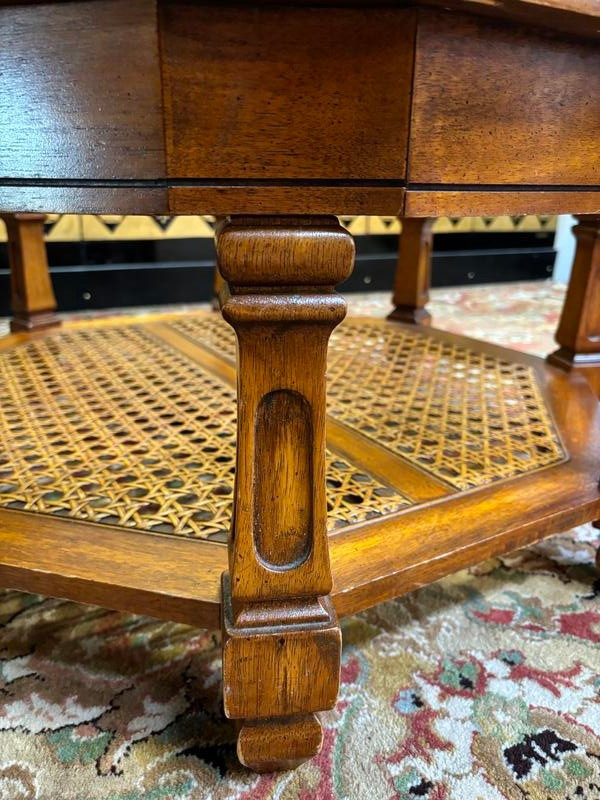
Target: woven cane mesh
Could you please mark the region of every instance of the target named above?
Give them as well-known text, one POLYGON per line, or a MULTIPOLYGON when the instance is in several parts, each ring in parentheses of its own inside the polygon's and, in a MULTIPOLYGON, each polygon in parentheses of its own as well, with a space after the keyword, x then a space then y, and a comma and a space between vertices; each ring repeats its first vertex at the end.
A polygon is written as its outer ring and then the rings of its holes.
MULTIPOLYGON (((530 472, 564 460, 566 455, 544 401, 533 368, 438 340, 422 333, 391 324, 348 319, 334 331, 330 343, 328 361, 328 414, 460 491, 530 472)), ((207 319, 188 318, 172 323, 184 335, 232 359, 236 356, 234 333, 217 315, 207 319)))
MULTIPOLYGON (((58 332, 0 352, 0 506, 156 532, 225 541, 230 523, 235 459, 236 418, 234 390, 139 325, 58 332)), ((327 452, 329 530, 397 511, 410 503, 406 498, 338 455, 327 452)))
POLYGON ((565 453, 545 404, 533 368, 392 325, 381 326, 348 319, 334 334, 328 360, 328 390, 330 415, 461 490, 520 475, 564 460, 565 453))
POLYGON ((236 358, 236 338, 233 328, 224 321, 220 314, 213 313, 205 316, 198 316, 182 317, 170 322, 169 326, 179 333, 209 349, 234 363, 236 358))

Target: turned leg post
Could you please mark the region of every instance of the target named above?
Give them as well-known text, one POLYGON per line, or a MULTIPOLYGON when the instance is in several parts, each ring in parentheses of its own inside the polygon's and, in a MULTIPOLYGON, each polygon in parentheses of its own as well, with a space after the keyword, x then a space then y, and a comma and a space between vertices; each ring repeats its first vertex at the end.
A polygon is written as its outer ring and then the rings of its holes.
POLYGON ((230 289, 221 311, 236 331, 238 341, 238 443, 233 527, 229 543, 229 569, 223 580, 223 673, 224 705, 227 716, 239 721, 238 755, 242 763, 258 772, 293 768, 319 752, 323 736, 317 713, 335 705, 339 680, 341 635, 329 595, 332 585, 327 541, 325 481, 325 382, 327 346, 331 331, 345 316, 345 302, 333 289, 351 273, 354 254, 353 240, 334 217, 233 217, 223 223, 217 233, 217 251, 220 270, 230 289))
POLYGON ((431 279, 431 257, 433 237, 432 230, 434 218, 403 218, 394 282, 393 299, 394 310, 389 314, 388 319, 410 323, 431 324, 431 316, 425 307, 429 299, 429 291, 431 279))
POLYGON ((48 266, 43 226, 46 215, 18 213, 3 216, 7 231, 11 280, 11 306, 13 314, 10 325, 11 331, 31 331, 60 324, 56 313, 56 302, 48 266))
POLYGON ((600 396, 600 215, 583 215, 577 217, 578 223, 573 230, 577 240, 577 246, 571 275, 561 317, 555 338, 560 347, 547 358, 549 362, 568 370, 577 368, 586 376, 595 392, 600 396))

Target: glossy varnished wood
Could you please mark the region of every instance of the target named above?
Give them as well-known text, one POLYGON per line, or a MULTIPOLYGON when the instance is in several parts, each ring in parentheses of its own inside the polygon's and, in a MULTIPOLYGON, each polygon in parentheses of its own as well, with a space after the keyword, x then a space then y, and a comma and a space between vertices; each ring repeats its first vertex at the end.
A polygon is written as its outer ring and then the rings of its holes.
MULTIPOLYGON (((466 492, 403 512, 394 518, 329 540, 334 576, 334 597, 338 613, 344 614, 413 590, 467 565, 516 549, 594 518, 600 509, 600 492, 597 481, 600 426, 600 408, 583 375, 550 367, 537 373, 570 457, 567 463, 496 485, 466 492), (338 584, 336 567, 343 565, 343 578, 338 584), (565 504, 559 497, 564 491, 569 498, 565 504)), ((513 358, 511 351, 479 342, 476 346, 491 354, 513 358)), ((430 335, 449 341, 469 342, 465 338, 430 329, 430 335)), ((541 366, 540 359, 519 354, 524 363, 541 366)))
POLYGON ((580 216, 574 230, 577 241, 576 252, 562 313, 556 335, 556 341, 561 347, 549 356, 549 362, 569 370, 578 369, 589 381, 596 392, 600 397, 600 216, 580 216))
POLYGON ((185 214, 197 213, 199 209, 210 209, 215 215, 230 215, 241 214, 245 208, 252 207, 258 214, 320 214, 343 213, 340 209, 351 209, 353 214, 401 215, 405 202, 405 189, 400 180, 394 184, 352 185, 352 182, 338 184, 334 181, 329 185, 308 185, 300 181, 287 184, 269 180, 252 185, 240 182, 229 185, 207 186, 200 185, 188 186, 173 184, 168 191, 170 213, 185 214))
MULTIPOLYGON (((152 0, 132 0, 124 5, 118 0, 90 0, 86 2, 38 4, 33 8, 3 4, 0 9, 0 175, 16 179, 156 179, 164 174, 164 159, 161 105, 161 91, 156 30, 156 3, 152 0), (113 72, 118 63, 118 77, 113 72)), ((29 203, 16 210, 28 211, 29 203)))
MULTIPOLYGON (((408 217, 445 216, 476 216, 482 214, 486 216, 541 214, 562 214, 567 210, 571 213, 592 214, 597 213, 600 206, 600 193, 597 187, 591 191, 542 187, 532 191, 530 186, 506 189, 500 183, 485 187, 476 185, 467 187, 447 186, 410 188, 405 192, 404 213, 408 217)), ((495 180, 501 181, 503 172, 499 169, 495 180)))
POLYGON ((224 293, 223 315, 237 332, 238 426, 233 528, 229 543, 229 571, 224 580, 223 619, 223 672, 225 713, 232 718, 244 720, 238 740, 239 760, 257 771, 270 771, 298 765, 315 754, 315 742, 320 742, 315 714, 335 705, 339 683, 341 635, 329 596, 332 587, 326 524, 325 425, 327 344, 331 331, 345 317, 345 301, 332 290, 350 274, 354 256, 353 240, 334 218, 250 217, 224 220, 217 234, 218 267, 230 291, 224 293), (311 370, 303 369, 310 358, 311 370), (307 725, 314 735, 306 737, 307 725))
MULTIPOLYGON (((438 498, 452 493, 451 488, 443 481, 421 470, 417 470, 403 461, 398 459, 384 447, 374 441, 363 437, 357 438, 352 431, 332 418, 328 418, 326 423, 327 431, 327 441, 333 451, 348 458, 351 463, 359 464, 367 470, 369 474, 402 490, 402 493, 416 502, 438 498)), ((212 372, 232 386, 238 385, 234 360, 227 357, 222 351, 217 354, 212 353, 175 330, 167 321, 170 316, 165 316, 164 321, 151 322, 147 323, 150 330, 174 347, 205 366, 212 372)))
POLYGON ((509 0, 511 2, 489 3, 478 0, 431 0, 428 4, 439 6, 447 10, 454 9, 468 12, 475 11, 483 15, 495 18, 519 21, 526 24, 596 39, 600 39, 600 8, 596 0, 509 0))
POLYGON ((537 34, 531 30, 471 17, 452 16, 420 10, 416 55, 409 166, 410 183, 433 184, 485 184, 600 185, 600 112, 597 87, 600 83, 600 58, 597 45, 548 34, 537 34))
POLYGON ((161 5, 168 164, 168 176, 174 178, 249 179, 339 179, 402 180, 405 176, 415 15, 412 10, 381 9, 374 15, 368 9, 267 7, 240 8, 171 1, 161 5))
MULTIPOLYGON (((408 487, 418 504, 397 514, 329 533, 334 609, 344 615, 408 591, 496 553, 505 552, 584 521, 600 517, 600 493, 597 487, 597 455, 600 450, 600 418, 597 402, 582 375, 545 366, 542 360, 425 328, 430 336, 479 348, 483 346, 488 353, 534 366, 570 457, 569 461, 523 476, 459 494, 400 463, 394 455, 375 444, 371 450, 363 437, 329 419, 327 443, 367 471, 381 469, 401 487, 408 487)), ((209 627, 217 627, 220 610, 220 575, 227 567, 227 549, 221 544, 195 540, 4 509, 0 509, 0 582, 6 586, 209 627), (35 537, 30 533, 35 518, 35 537)), ((191 360, 224 377, 230 383, 236 380, 232 365, 174 332, 171 325, 180 315, 167 314, 151 316, 66 323, 62 329, 91 332, 121 325, 141 325, 191 360)), ((11 334, 0 342, 0 352, 51 336, 49 332, 11 334)), ((368 322, 376 327, 402 323, 368 322)))
MULTIPOLYGON (((322 744, 317 712, 334 704, 341 646, 336 610, 348 613, 424 584, 475 561, 600 516, 598 400, 577 370, 561 371, 541 361, 400 323, 349 323, 329 359, 332 418, 326 423, 325 392, 327 338, 344 312, 332 289, 351 269, 351 238, 326 214, 398 214, 407 217, 576 212, 600 214, 598 9, 593 0, 192 3, 183 0, 0 2, 0 211, 243 215, 220 228, 218 250, 226 286, 221 294, 239 345, 237 463, 228 559, 221 524, 231 506, 224 504, 232 469, 215 460, 189 494, 161 494, 165 465, 150 474, 141 468, 167 462, 191 482, 191 450, 231 462, 234 348, 211 314, 200 332, 164 317, 117 330, 107 321, 54 333, 15 334, 2 342, 4 466, 12 481, 0 493, 0 578, 5 585, 213 626, 221 609, 225 710, 240 726, 238 752, 246 765, 261 770, 289 768, 314 755, 322 744), (96 467, 103 494, 89 498, 78 460, 49 492, 14 466, 9 444, 27 427, 39 466, 54 451, 119 452, 133 474, 114 477, 96 467), (471 392, 471 381, 490 391, 504 410, 500 428, 471 392), (326 536, 325 465, 328 464, 334 529, 326 536), (159 457, 147 452, 166 437, 182 458, 176 465, 165 445, 159 457), (420 395, 430 397, 443 426, 430 420, 420 395), (121 441, 103 426, 112 413, 120 424, 121 441), (82 427, 74 431, 65 417, 64 398, 82 427), (521 439, 513 437, 514 403, 519 407, 521 439), (345 491, 350 480, 370 491, 345 491), (457 454, 451 434, 465 445, 457 454)), ((595 244, 576 270, 559 340, 572 339, 572 329, 592 342, 598 315, 572 299, 595 284, 595 244)), ((425 273, 412 286, 408 305, 422 303, 425 273)))
POLYGON ((392 300, 394 307, 388 318, 410 323, 430 324, 431 316, 425 307, 429 298, 429 289, 431 281, 431 259, 433 243, 432 229, 434 220, 426 218, 402 218, 402 230, 394 279, 393 295, 392 300))
POLYGON ((94 524, 63 521, 58 530, 54 519, 40 515, 35 517, 35 535, 32 535, 32 515, 24 512, 1 510, 0 515, 0 540, 2 544, 2 557, 0 561, 0 584, 5 587, 73 600, 213 629, 219 626, 220 602, 220 576, 226 565, 226 554, 224 548, 205 546, 201 543, 183 539, 172 541, 170 537, 142 534, 120 529, 109 530, 94 524))

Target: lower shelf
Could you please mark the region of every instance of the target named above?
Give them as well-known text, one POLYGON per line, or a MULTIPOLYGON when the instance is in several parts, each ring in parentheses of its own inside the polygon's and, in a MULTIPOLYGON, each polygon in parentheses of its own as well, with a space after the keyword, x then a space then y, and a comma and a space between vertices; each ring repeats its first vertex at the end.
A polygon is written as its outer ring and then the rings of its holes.
MULTIPOLYGON (((213 312, 78 322, 37 334, 15 334, 0 341, 0 581, 3 585, 205 626, 218 625, 221 573, 225 568, 235 465, 235 342, 232 330, 213 312)), ((328 365, 327 481, 330 542, 336 609, 343 615, 410 590, 454 570, 600 516, 600 415, 598 402, 582 378, 548 366, 542 360, 442 332, 377 320, 357 318, 345 321, 332 337, 328 365)))

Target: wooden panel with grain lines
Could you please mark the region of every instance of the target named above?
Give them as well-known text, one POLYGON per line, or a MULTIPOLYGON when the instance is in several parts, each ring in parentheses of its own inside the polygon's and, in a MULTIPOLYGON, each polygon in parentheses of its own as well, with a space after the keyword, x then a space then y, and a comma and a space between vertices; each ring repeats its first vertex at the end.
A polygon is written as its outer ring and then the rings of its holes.
MULTIPOLYGON (((156 29, 156 0, 89 0, 85 2, 39 4, 34 8, 9 5, 0 7, 0 174, 11 178, 44 179, 155 179, 164 176, 164 159, 158 43, 156 29)), ((71 200, 61 211, 81 210, 71 200)), ((0 211, 10 209, 0 198, 0 211)), ((28 203, 17 210, 29 210, 28 203)))
POLYGON ((463 184, 600 185, 600 53, 597 45, 476 17, 444 14, 421 9, 419 16, 410 143, 409 181, 421 184, 463 184))
POLYGON ((405 169, 415 24, 415 12, 404 9, 379 9, 375 14, 366 9, 232 7, 204 5, 177 0, 163 3, 161 23, 167 130, 168 173, 171 178, 338 179, 402 180, 405 169))

